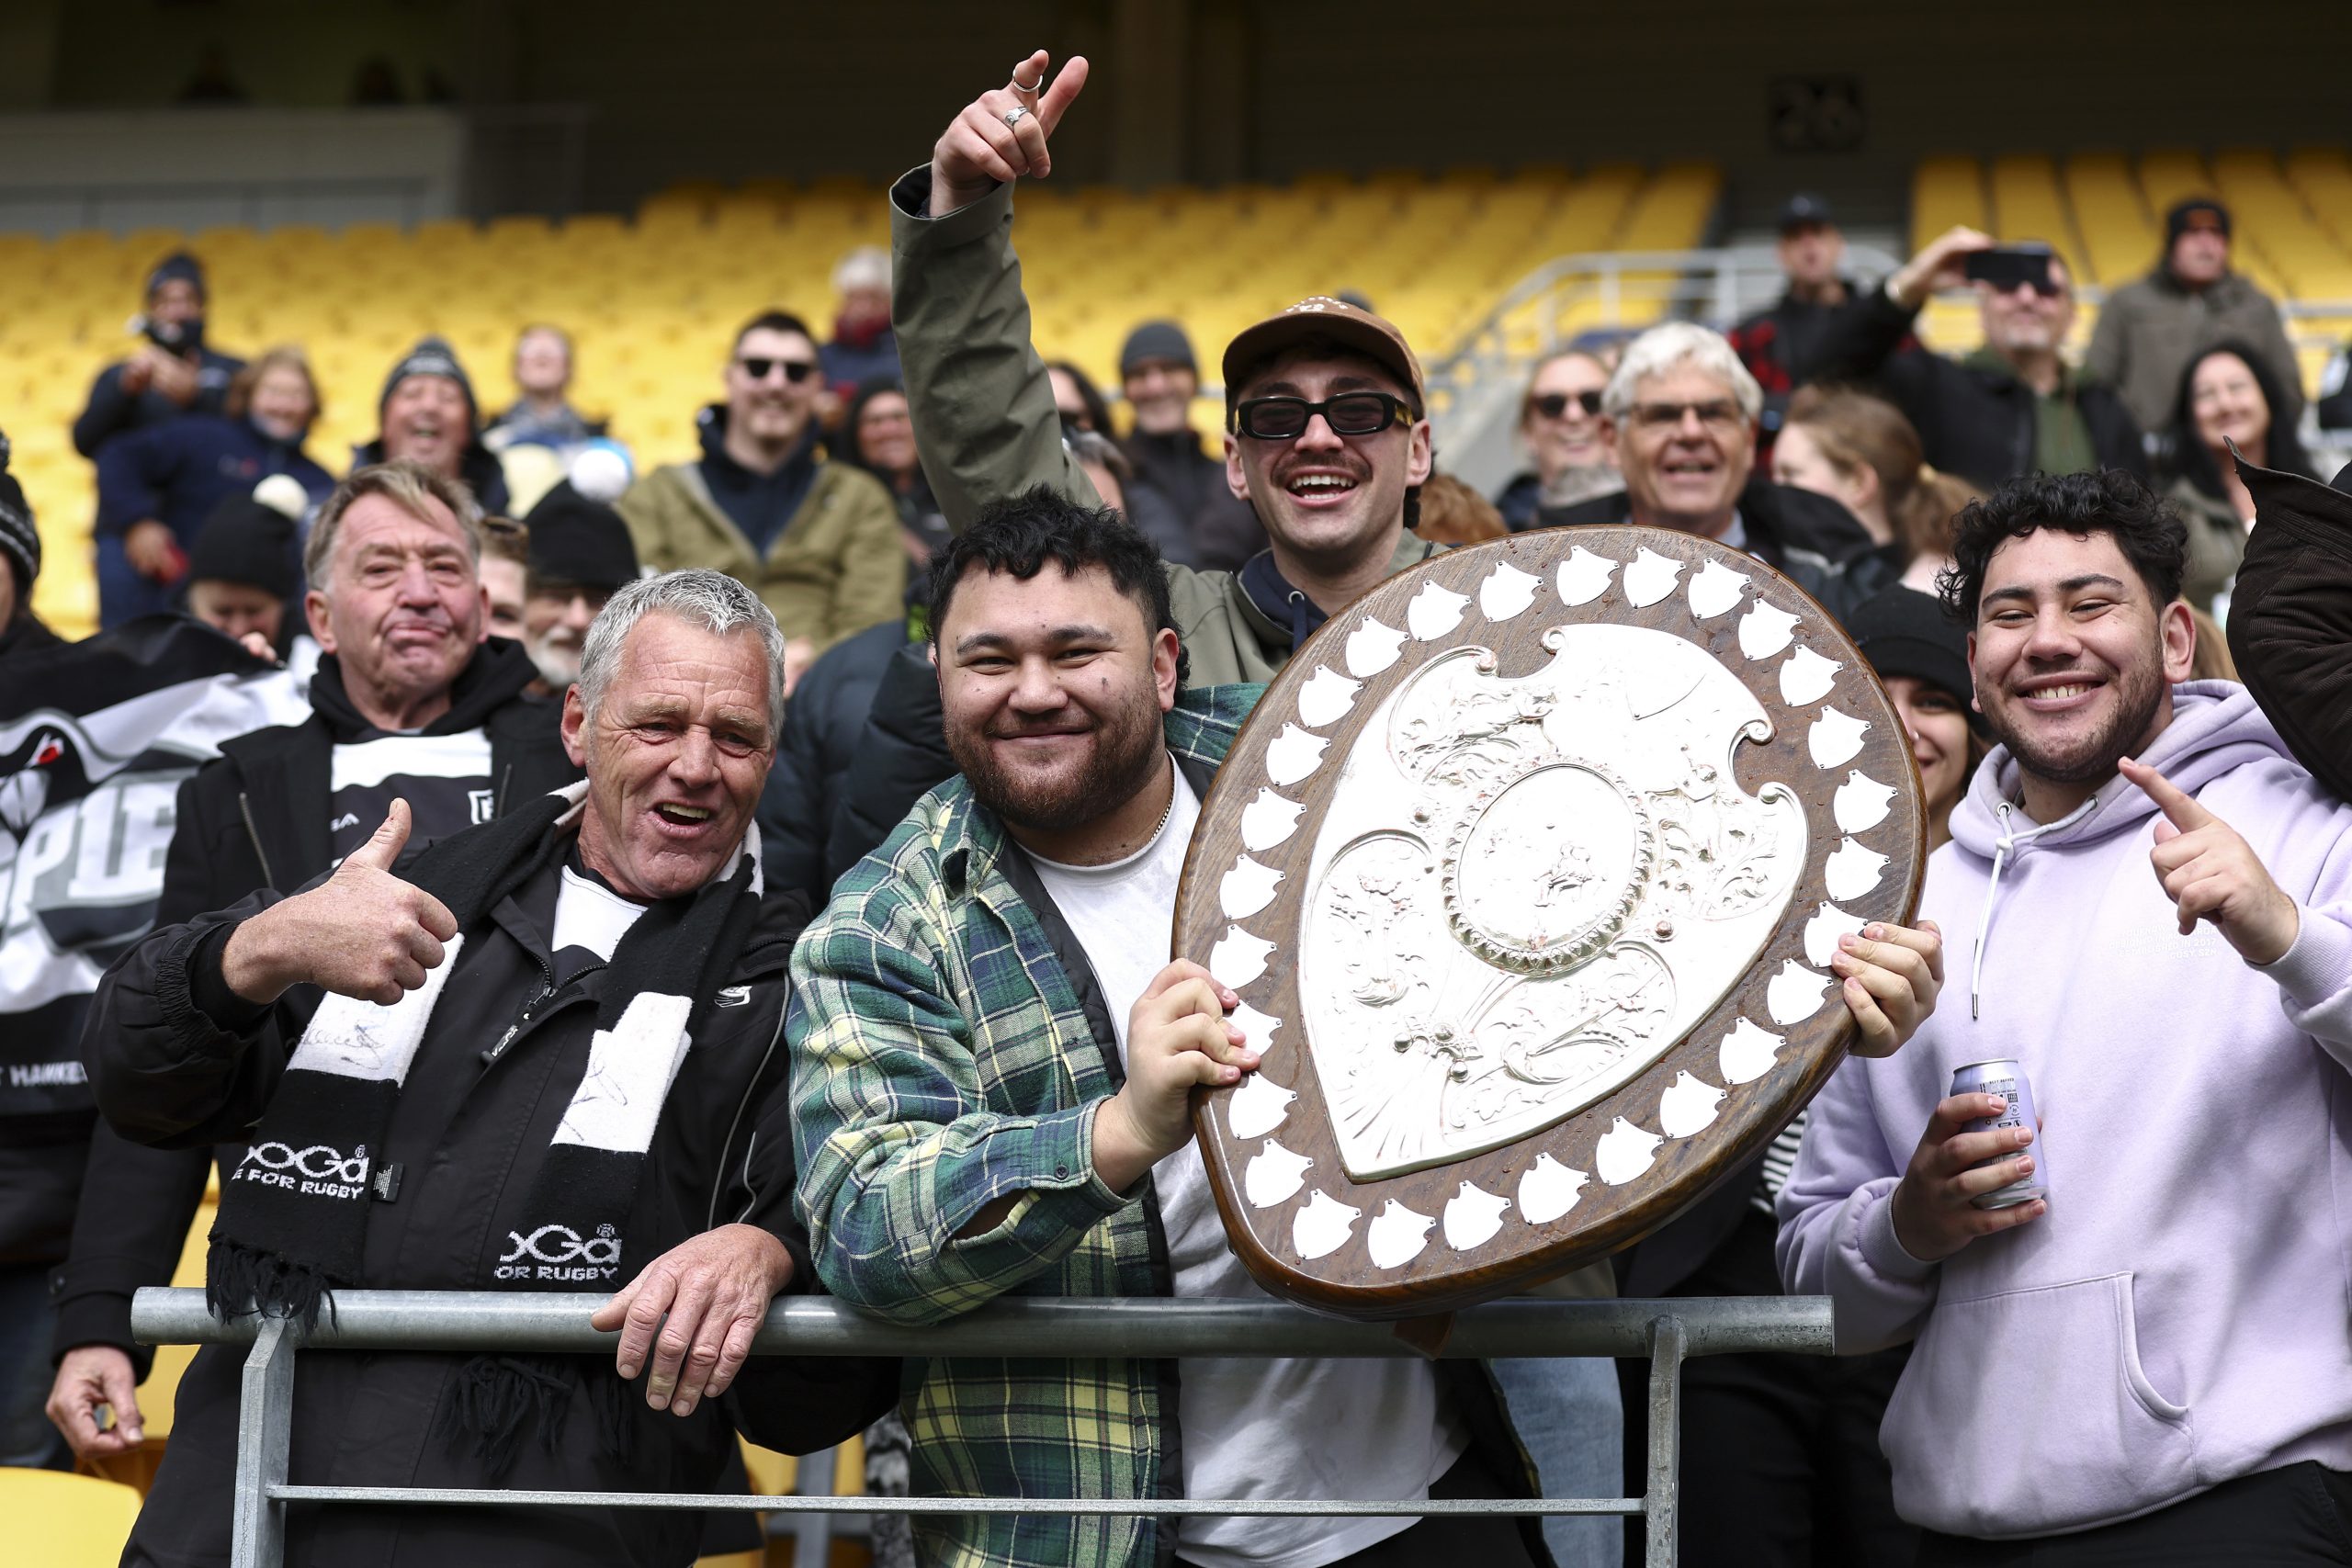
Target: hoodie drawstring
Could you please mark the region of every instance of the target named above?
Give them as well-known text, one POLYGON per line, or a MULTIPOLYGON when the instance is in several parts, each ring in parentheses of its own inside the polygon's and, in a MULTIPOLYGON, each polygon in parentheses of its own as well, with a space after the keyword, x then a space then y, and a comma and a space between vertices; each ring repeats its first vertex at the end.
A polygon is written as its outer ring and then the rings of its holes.
POLYGON ((2096 794, 2059 820, 2017 831, 2011 828, 2012 807, 2006 799, 1996 806, 1996 818, 2000 829, 1973 945, 1970 987, 1972 1021, 1980 1017, 1983 960, 2002 873, 2013 850, 2043 835, 2073 824, 2097 806, 2096 794))

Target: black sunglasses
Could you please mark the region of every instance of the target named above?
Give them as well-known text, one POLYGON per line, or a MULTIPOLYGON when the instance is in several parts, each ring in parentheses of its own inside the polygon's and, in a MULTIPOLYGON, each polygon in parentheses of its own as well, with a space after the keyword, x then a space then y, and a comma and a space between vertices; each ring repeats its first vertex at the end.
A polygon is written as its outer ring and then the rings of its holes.
POLYGON ((736 361, 754 381, 767 379, 773 370, 780 366, 787 381, 796 385, 808 380, 817 368, 815 362, 759 356, 742 356, 736 361))
POLYGON ((1344 436, 1365 436, 1387 430, 1400 415, 1419 417, 1408 403, 1391 394, 1376 391, 1350 391, 1316 402, 1292 396, 1272 396, 1243 400, 1234 410, 1234 427, 1239 434, 1261 440, 1295 440, 1304 434, 1313 417, 1321 413, 1333 433, 1344 436))
POLYGON ((1601 408, 1602 395, 1600 390, 1587 390, 1573 394, 1562 393, 1546 393, 1532 399, 1532 407, 1546 418, 1558 419, 1563 416, 1572 400, 1588 417, 1598 417, 1601 408))

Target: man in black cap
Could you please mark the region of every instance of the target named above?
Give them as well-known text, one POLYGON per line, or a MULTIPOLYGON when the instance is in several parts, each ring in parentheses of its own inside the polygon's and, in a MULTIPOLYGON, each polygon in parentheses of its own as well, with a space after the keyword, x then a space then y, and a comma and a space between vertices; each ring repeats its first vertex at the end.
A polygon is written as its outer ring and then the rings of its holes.
MULTIPOLYGON (((1162 320, 1142 322, 1130 333, 1120 354, 1123 391, 1134 415, 1133 430, 1121 445, 1135 473, 1124 487, 1130 518, 1159 510, 1180 522, 1192 548, 1169 558, 1210 570, 1236 570, 1267 545, 1265 532, 1250 508, 1232 495, 1224 463, 1209 456, 1188 419, 1199 388, 1198 366, 1193 346, 1181 324, 1162 320)), ((1163 530, 1137 523, 1156 537, 1167 537, 1163 530)))
POLYGON ((2256 516, 2236 579, 2227 625, 2227 640, 2241 677, 2299 762, 2338 796, 2352 801, 2352 465, 2338 472, 2331 486, 2298 474, 2266 469, 2240 457, 2236 469, 2256 503, 2256 516))
POLYGON ((1768 464, 1771 442, 1781 426, 1789 396, 1815 372, 1822 332, 1837 311, 1851 303, 1857 291, 1841 274, 1847 246, 1827 201, 1811 193, 1797 193, 1785 204, 1779 220, 1778 261, 1787 279, 1787 289, 1776 304, 1738 322, 1727 336, 1766 396, 1758 436, 1758 464, 1768 464))
POLYGON ((294 524, 280 512, 247 493, 232 493, 213 508, 191 547, 185 604, 189 614, 235 640, 255 634, 282 658, 286 650, 280 634, 292 630, 284 609, 296 589, 294 524))
POLYGON ((539 694, 559 697, 577 679, 587 630, 614 592, 640 577, 639 565, 626 522, 611 505, 583 494, 567 479, 550 489, 527 515, 528 549, 523 641, 539 674, 533 690, 539 694))
POLYGON ((2114 387, 2143 430, 2161 430, 2170 423, 2183 377, 2192 358, 2213 344, 2234 339, 2252 346, 2287 393, 2288 407, 2273 411, 2274 420, 2291 425, 2300 416, 2303 401, 2301 374, 2276 302, 2250 280, 2229 267, 2233 221, 2227 207, 2211 197, 2192 197, 2177 203, 2166 213, 2166 252, 2149 276, 2115 291, 2101 310, 2085 361, 2085 371, 2114 387))
POLYGON ((207 289, 201 264, 188 253, 175 252, 158 264, 147 279, 143 312, 131 325, 147 339, 133 355, 102 370, 73 430, 74 446, 85 457, 96 458, 100 446, 116 434, 164 423, 188 412, 221 414, 233 376, 243 367, 243 361, 206 346, 204 337, 207 289))
POLYGON ((479 407, 470 380, 447 341, 433 334, 421 339, 390 370, 379 399, 379 434, 376 440, 355 448, 354 468, 406 458, 469 487, 483 513, 504 514, 510 500, 499 459, 481 444, 479 407))

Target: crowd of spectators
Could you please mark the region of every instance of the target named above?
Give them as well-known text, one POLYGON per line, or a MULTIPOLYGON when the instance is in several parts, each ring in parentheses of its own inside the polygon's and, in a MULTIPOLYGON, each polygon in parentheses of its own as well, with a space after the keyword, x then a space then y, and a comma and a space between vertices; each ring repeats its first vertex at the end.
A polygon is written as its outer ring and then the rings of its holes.
MULTIPOLYGON (((450 345, 427 336, 389 367, 374 438, 338 479, 306 446, 321 396, 300 347, 237 359, 205 343, 203 268, 174 254, 147 279, 142 347, 99 376, 74 439, 96 466, 100 651, 201 622, 239 679, 286 682, 300 721, 222 736, 178 771, 151 919, 110 930, 79 984, 19 1006, 6 1064, 72 1063, 73 1095, 0 1116, 0 1461, 100 1462, 143 1441, 131 1292, 168 1279, 214 1169, 213 1300, 311 1314, 336 1285, 523 1289, 533 1225, 577 1245, 536 1287, 610 1290, 614 1358, 306 1356, 297 1428, 351 1433, 298 1456, 296 1481, 635 1490, 740 1488, 736 1432, 799 1451, 875 1427, 869 1455, 916 1493, 1493 1499, 1641 1490, 1646 1368, 1583 1360, 743 1361, 751 1327, 779 1292, 822 1290, 897 1322, 939 1322, 995 1296, 1250 1295, 1189 1130, 1188 1095, 1256 1068, 1216 976, 1165 962, 1186 843, 1256 689, 1360 594, 1441 551, 1535 531, 1632 524, 1709 538, 1785 574, 1842 624, 1903 722, 1935 846, 1917 930, 1881 926, 1833 959, 1858 1044, 1811 1110, 1675 1221, 1550 1290, 1639 1296, 1830 1294, 1841 1356, 1705 1356, 1683 1374, 1685 1563, 2109 1563, 2167 1540, 2205 1563, 2234 1541, 2352 1557, 2301 1501, 2352 1509, 2342 1225, 2278 1215, 2315 1169, 2341 1179, 2341 1062, 2352 1058, 2351 703, 2352 516, 2298 438, 2304 398, 2274 304, 2230 267, 2231 214, 2205 197, 2175 208, 2153 273, 2109 299, 2078 365, 2072 279, 2054 250, 2010 287, 1968 280, 1990 237, 1955 228, 1881 279, 1854 278, 1828 204, 1800 195, 1780 215, 1783 297, 1725 333, 1685 321, 1551 352, 1531 367, 1513 425, 1528 463, 1490 499, 1438 467, 1417 349, 1361 300, 1306 299, 1222 345, 1223 431, 1195 427, 1203 361, 1181 324, 1141 321, 1120 350, 1119 412, 1076 367, 1039 355, 1013 253, 1013 197, 1087 78, 1038 54, 972 102, 890 193, 892 244, 843 258, 831 333, 768 310, 725 343, 695 457, 639 472, 612 431, 574 406, 572 342, 546 321, 517 333, 512 405, 490 419, 450 345), (1943 1093, 1953 1064, 2004 1053, 2028 1060, 2069 1161, 2063 1197, 1987 1211, 1966 1201, 2033 1168, 2039 1134, 1962 1131, 1991 1106, 1943 1093), (1972 288, 1984 344, 1957 359, 1919 342, 1925 303, 1972 288), (307 1138, 355 1175, 330 1194, 249 1179, 307 1138), (334 1056, 358 1040, 399 1064, 360 1073, 334 1056)), ((1641 1539, 1611 1518, 1168 1519, 1143 1514, 925 1517, 882 1562, 1168 1562, 1214 1568, 1641 1561, 1641 1539)), ((289 1558, 676 1563, 731 1541, 687 1512, 298 1511, 289 1558)), ((235 1356, 208 1349, 177 1387, 175 1436, 125 1562, 225 1562, 239 1394, 235 1356)), ((29 612, 41 537, 0 463, 0 680, 71 681, 74 657, 29 612)))

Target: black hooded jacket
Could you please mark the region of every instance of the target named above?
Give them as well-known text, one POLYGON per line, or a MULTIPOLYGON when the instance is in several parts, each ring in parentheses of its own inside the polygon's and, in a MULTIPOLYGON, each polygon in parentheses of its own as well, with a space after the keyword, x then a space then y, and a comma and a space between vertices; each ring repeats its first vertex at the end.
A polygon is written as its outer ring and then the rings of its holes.
MULTIPOLYGON (((1748 553, 1783 573, 1840 619, 1897 577, 1901 567, 1877 547, 1854 515, 1837 501, 1812 491, 1752 478, 1740 493, 1736 509, 1748 553)), ((1535 527, 1624 525, 1632 522, 1631 497, 1621 491, 1557 508, 1540 509, 1535 515, 1535 527)))
MULTIPOLYGON (((289 895, 331 868, 330 797, 334 747, 368 728, 344 691, 339 661, 327 655, 310 687, 314 713, 301 724, 259 730, 232 739, 182 784, 154 927, 162 930, 232 906, 258 890, 289 895)), ((52 1284, 58 1313, 52 1355, 84 1345, 112 1345, 131 1354, 143 1377, 153 1353, 131 1344, 129 1303, 137 1287, 168 1281, 202 1196, 213 1150, 152 1150, 123 1140, 101 1120, 93 1135, 69 1256, 52 1284)), ((481 646, 453 686, 451 709, 423 730, 438 736, 481 728, 490 739, 497 814, 579 777, 561 747, 556 705, 523 695, 537 671, 519 643, 494 637, 481 646)), ((232 1164, 243 1145, 224 1148, 232 1164)))

